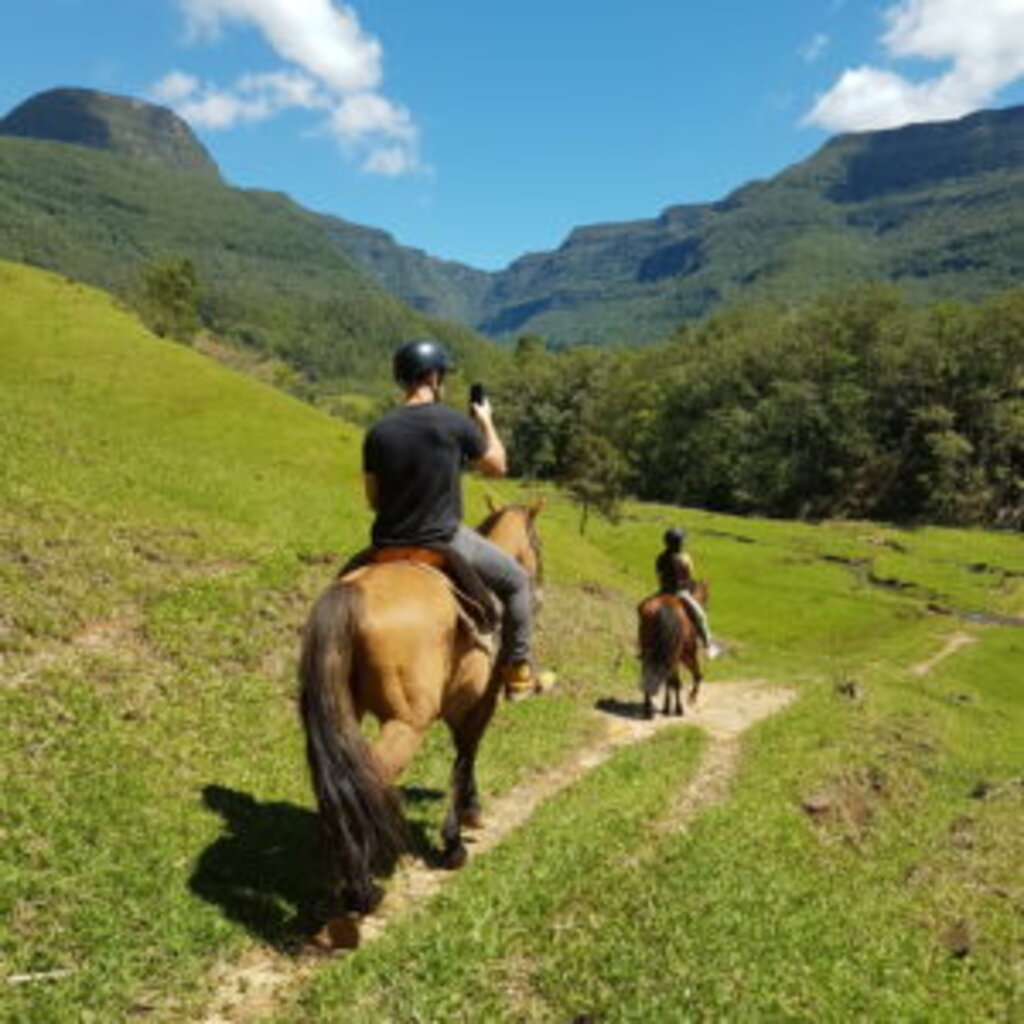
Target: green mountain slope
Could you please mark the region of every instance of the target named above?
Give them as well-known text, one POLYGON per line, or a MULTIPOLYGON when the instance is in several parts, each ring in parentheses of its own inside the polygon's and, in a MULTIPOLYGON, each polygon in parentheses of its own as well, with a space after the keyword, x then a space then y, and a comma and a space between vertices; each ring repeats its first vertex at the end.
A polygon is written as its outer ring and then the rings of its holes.
MULTIPOLYGON (((862 282, 895 282, 914 300, 951 297, 970 301, 1018 282, 1024 273, 1024 107, 978 113, 956 121, 836 137, 806 161, 766 181, 744 186, 719 203, 667 208, 657 219, 578 227, 556 251, 526 255, 491 277, 486 289, 475 276, 463 293, 474 326, 498 339, 536 332, 557 343, 648 341, 722 306, 770 301, 803 303, 830 289, 862 282)), ((454 310, 452 274, 430 298, 421 293, 432 265, 410 250, 378 247, 371 256, 356 238, 342 242, 353 258, 394 294, 427 307, 432 300, 454 310), (415 258, 421 274, 412 287, 396 267, 415 258)))
POLYGON ((475 335, 476 330, 502 341, 537 332, 555 344, 650 341, 721 307, 769 302, 791 305, 856 282, 894 282, 914 301, 948 297, 971 301, 1020 281, 1024 267, 1024 107, 977 113, 956 121, 836 137, 809 159, 764 182, 749 183, 718 203, 669 207, 654 219, 579 227, 555 251, 525 255, 497 274, 486 272, 400 245, 386 232, 304 210, 284 196, 226 186, 190 130, 171 113, 138 101, 81 90, 56 90, 32 98, 0 122, 0 255, 40 265, 125 293, 137 283, 140 266, 165 254, 189 257, 208 286, 205 314, 215 328, 263 351, 281 355, 313 376, 380 375, 394 340, 428 330, 446 337, 474 373, 494 357, 475 335))
POLYGON ((336 217, 324 216, 322 222, 328 237, 375 281, 389 293, 430 316, 471 325, 477 320, 484 297, 491 284, 492 275, 457 262, 437 259, 423 251, 399 245, 389 234, 379 229, 357 225, 336 217))
POLYGON ((470 368, 493 360, 493 348, 466 328, 431 321, 375 285, 329 237, 323 220, 279 194, 230 188, 214 173, 185 173, 186 154, 199 155, 184 139, 192 134, 174 115, 128 99, 85 93, 64 91, 35 98, 0 123, 0 256, 54 270, 129 297, 138 288, 144 267, 168 255, 192 260, 204 287, 203 314, 209 327, 265 353, 281 356, 313 377, 385 377, 390 353, 397 341, 425 333, 440 334, 470 368))

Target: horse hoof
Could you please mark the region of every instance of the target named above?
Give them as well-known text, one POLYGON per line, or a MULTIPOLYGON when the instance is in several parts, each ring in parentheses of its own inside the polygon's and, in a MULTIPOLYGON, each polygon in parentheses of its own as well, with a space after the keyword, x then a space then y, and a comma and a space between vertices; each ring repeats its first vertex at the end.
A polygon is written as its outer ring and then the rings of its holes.
POLYGON ((357 917, 350 915, 330 919, 315 935, 312 940, 313 947, 318 951, 328 953, 337 950, 358 948, 360 940, 359 922, 357 917))
POLYGON ((441 862, 443 868, 450 871, 458 870, 464 866, 468 858, 468 853, 464 845, 460 845, 444 851, 441 862))

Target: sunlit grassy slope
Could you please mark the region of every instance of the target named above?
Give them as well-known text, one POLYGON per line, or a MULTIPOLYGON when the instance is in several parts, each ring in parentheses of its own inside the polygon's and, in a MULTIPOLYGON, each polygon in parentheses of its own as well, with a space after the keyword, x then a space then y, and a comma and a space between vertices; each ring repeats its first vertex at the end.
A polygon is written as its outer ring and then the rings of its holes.
MULTIPOLYGON (((749 736, 733 795, 683 834, 662 834, 649 826, 692 773, 702 744, 688 729, 618 757, 549 805, 491 856, 472 863, 440 900, 367 950, 327 967, 279 1013, 287 1019, 401 1020, 790 1018, 1007 1018, 1022 1009, 1022 631, 927 610, 1024 616, 1024 556, 1018 536, 842 524, 800 526, 631 505, 618 526, 595 522, 580 539, 575 510, 553 494, 542 517, 548 594, 541 625, 541 658, 561 674, 557 696, 501 710, 485 741, 479 775, 489 796, 568 756, 594 730, 590 709, 599 697, 634 697, 633 605, 648 589, 660 533, 670 521, 687 525, 700 569, 711 579, 713 623, 730 648, 708 680, 755 677, 799 688, 799 703, 749 736), (922 675, 914 671, 960 630, 976 640, 922 675), (800 803, 824 790, 838 810, 818 821, 800 803)), ((362 544, 368 523, 359 489, 357 431, 179 346, 153 338, 100 293, 22 267, 0 263, 0 757, 0 1015, 11 1020, 181 1019, 204 1006, 212 964, 257 943, 287 949, 306 932, 320 892, 315 830, 294 706, 296 633, 310 601, 346 553, 362 544)), ((450 754, 441 732, 433 736, 406 779, 409 814, 435 835, 450 754)), ((471 519, 483 513, 482 487, 469 485, 471 519)))

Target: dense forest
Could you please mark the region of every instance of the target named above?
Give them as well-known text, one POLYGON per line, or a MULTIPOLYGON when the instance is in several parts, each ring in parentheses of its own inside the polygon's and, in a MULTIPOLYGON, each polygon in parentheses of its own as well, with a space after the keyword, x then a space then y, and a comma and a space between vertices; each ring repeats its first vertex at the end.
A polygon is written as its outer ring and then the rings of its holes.
POLYGON ((645 499, 731 512, 814 519, 844 517, 1024 528, 1024 286, 1000 293, 977 305, 945 302, 915 307, 888 286, 865 286, 830 295, 802 308, 748 308, 724 312, 678 330, 668 342, 638 350, 574 349, 550 353, 537 335, 519 338, 512 372, 495 386, 496 417, 510 447, 515 474, 561 482, 579 498, 585 515, 593 508, 614 516, 618 500, 627 493, 645 499))

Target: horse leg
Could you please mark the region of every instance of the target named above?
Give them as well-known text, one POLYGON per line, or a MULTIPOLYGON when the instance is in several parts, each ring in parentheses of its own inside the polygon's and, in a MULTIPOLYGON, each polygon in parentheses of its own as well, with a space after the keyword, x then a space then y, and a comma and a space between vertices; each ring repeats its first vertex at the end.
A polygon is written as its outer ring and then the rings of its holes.
POLYGON ((692 707, 696 702, 699 692, 702 679, 702 674, 700 666, 699 656, 694 652, 691 656, 687 657, 686 664, 691 676, 691 685, 688 696, 688 701, 692 707))
POLYGON ((655 713, 652 697, 649 693, 645 693, 644 698, 644 715, 645 719, 650 720, 654 719, 655 713))
POLYGON ((399 719, 388 719, 382 724, 379 736, 372 747, 373 753, 382 777, 389 785, 394 783, 397 778, 414 757, 424 738, 425 732, 399 719))
POLYGON ((490 687, 481 698, 458 722, 450 724, 456 751, 452 774, 452 791, 449 809, 442 827, 443 852, 442 865, 449 869, 457 869, 465 863, 468 855, 461 834, 462 826, 481 827, 481 810, 475 774, 475 761, 480 742, 496 706, 497 689, 490 687))
POLYGON ((671 713, 679 717, 682 713, 680 701, 680 680, 677 668, 675 669, 668 678, 666 682, 666 703, 665 714, 669 715, 671 706, 674 702, 674 709, 671 713))

